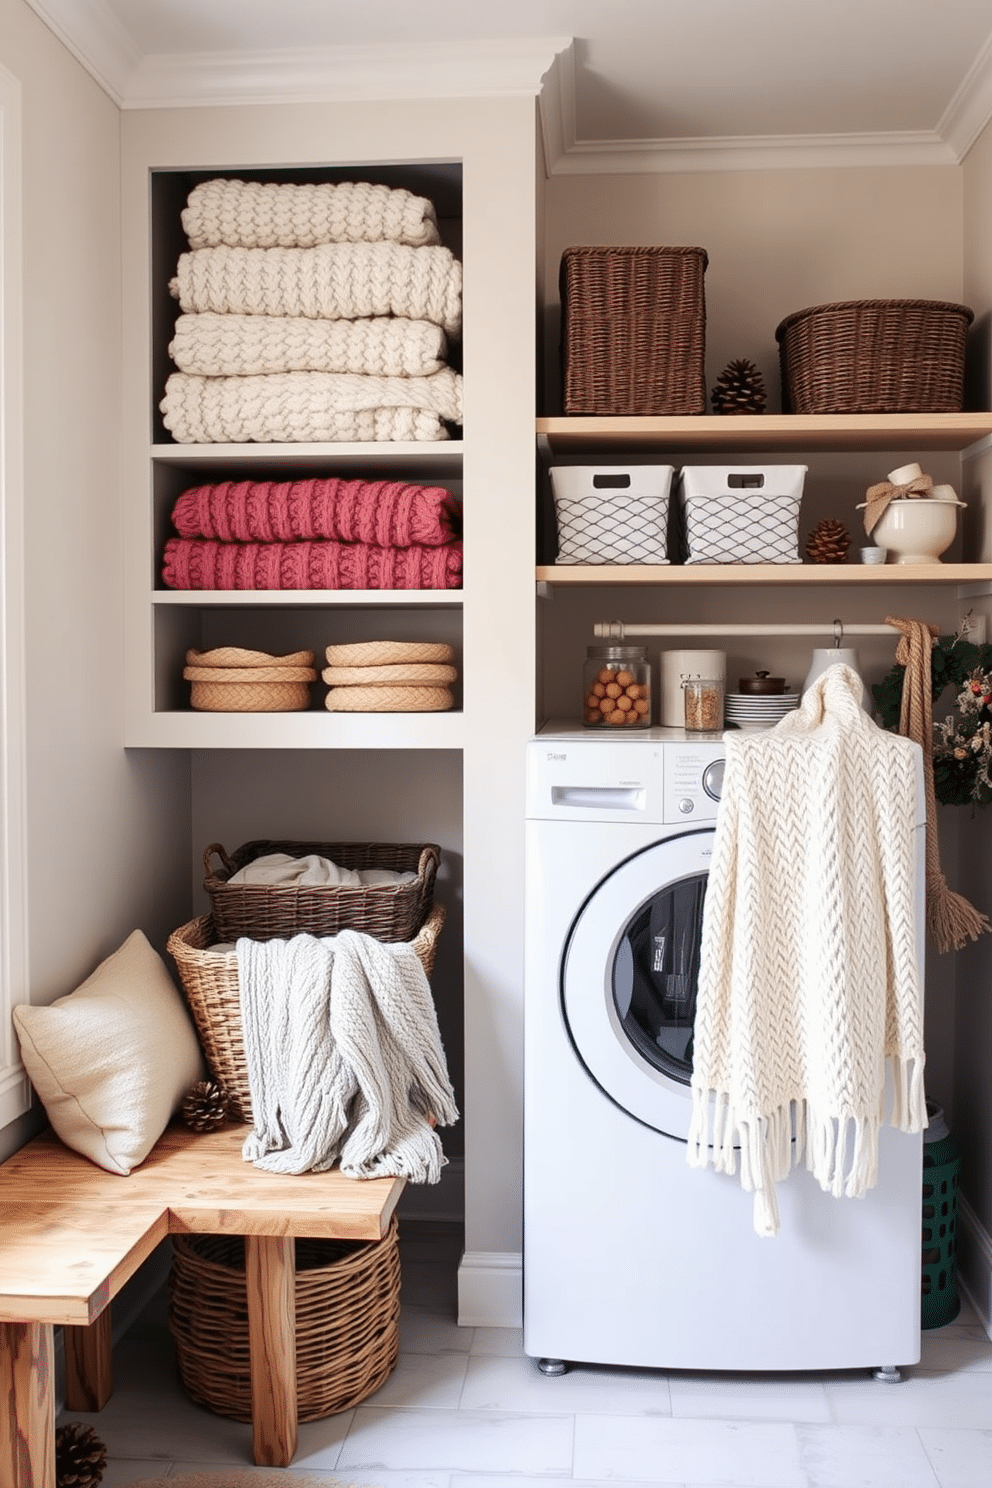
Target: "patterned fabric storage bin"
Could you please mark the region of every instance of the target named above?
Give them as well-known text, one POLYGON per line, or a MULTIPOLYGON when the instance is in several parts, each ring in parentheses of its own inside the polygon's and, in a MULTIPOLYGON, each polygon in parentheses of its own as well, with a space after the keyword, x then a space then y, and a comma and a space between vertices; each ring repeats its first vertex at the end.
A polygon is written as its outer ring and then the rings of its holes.
POLYGON ((798 548, 798 524, 806 466, 782 466, 688 467, 682 468, 679 492, 679 507, 686 564, 802 563, 798 548))
POLYGON ((558 564, 668 564, 667 546, 670 493, 674 466, 554 466, 550 472, 558 532, 558 564))

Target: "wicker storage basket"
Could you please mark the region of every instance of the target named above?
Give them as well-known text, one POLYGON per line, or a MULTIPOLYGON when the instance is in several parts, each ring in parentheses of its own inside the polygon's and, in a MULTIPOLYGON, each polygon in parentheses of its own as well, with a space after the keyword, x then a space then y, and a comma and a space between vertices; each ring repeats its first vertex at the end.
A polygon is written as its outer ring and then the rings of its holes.
MULTIPOLYGON (((173 931, 166 948, 176 963, 185 995, 211 1075, 227 1094, 232 1113, 240 1120, 251 1124, 253 1117, 242 1030, 237 953, 209 950, 218 938, 212 916, 202 916, 173 931)), ((444 905, 436 904, 416 936, 410 942, 428 977, 432 974, 437 940, 445 919, 444 905)))
POLYGON ((441 850, 436 844, 317 843, 293 841, 253 840, 228 855, 220 844, 211 844, 204 850, 205 890, 209 894, 218 940, 235 940, 243 935, 259 941, 302 933, 327 936, 349 927, 387 941, 411 940, 418 932, 430 909, 441 850), (346 869, 380 869, 416 873, 416 879, 404 884, 279 886, 228 882, 235 873, 261 856, 282 852, 292 857, 321 856, 346 869), (223 865, 216 870, 211 862, 216 855, 223 865))
POLYGON ((706 412, 704 275, 708 259, 704 249, 696 247, 575 247, 565 250, 561 260, 563 410, 567 414, 606 415, 686 415, 706 412))
MULTIPOLYGON (((394 1369, 398 1353, 400 1273, 396 1216, 381 1241, 296 1240, 296 1302, 297 1420, 314 1421, 350 1408, 378 1389, 394 1369)), ((176 1345, 179 1376, 190 1399, 219 1415, 247 1423, 252 1420, 247 1303, 243 1238, 234 1235, 174 1235, 169 1294, 169 1325, 176 1345)))
POLYGON ((973 313, 966 305, 922 300, 867 300, 815 306, 784 318, 775 331, 779 344, 783 410, 798 414, 934 412, 960 412, 963 405, 966 340, 973 313))

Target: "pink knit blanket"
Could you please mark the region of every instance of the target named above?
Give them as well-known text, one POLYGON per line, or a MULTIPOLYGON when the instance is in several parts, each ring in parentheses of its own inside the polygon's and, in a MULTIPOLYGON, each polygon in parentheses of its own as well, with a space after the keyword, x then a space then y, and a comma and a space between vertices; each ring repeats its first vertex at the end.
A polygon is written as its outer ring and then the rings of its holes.
POLYGON ((169 588, 187 590, 393 590, 454 589, 461 587, 462 547, 460 540, 440 546, 383 547, 365 543, 342 543, 331 541, 300 541, 284 543, 230 543, 178 537, 165 542, 163 580, 169 588))
POLYGON ((348 543, 365 543, 381 547, 434 546, 453 542, 460 531, 460 504, 449 490, 394 481, 371 481, 330 478, 280 482, 231 481, 191 488, 180 495, 171 515, 176 531, 183 537, 213 539, 222 541, 272 543, 320 539, 348 543))

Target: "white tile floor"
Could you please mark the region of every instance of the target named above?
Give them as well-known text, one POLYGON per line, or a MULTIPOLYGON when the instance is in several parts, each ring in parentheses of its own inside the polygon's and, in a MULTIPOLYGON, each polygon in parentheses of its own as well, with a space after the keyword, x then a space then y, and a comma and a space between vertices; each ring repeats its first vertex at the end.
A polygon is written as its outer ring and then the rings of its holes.
MULTIPOLYGON (((461 1243, 457 1232, 409 1226, 402 1240, 403 1298, 400 1358, 395 1372, 374 1397, 341 1416, 302 1426, 295 1467, 301 1472, 385 1488, 550 1488, 556 1484, 691 1488, 988 1488, 992 1483, 992 1344, 965 1303, 958 1321, 924 1335, 922 1362, 898 1385, 879 1384, 865 1374, 752 1377, 581 1367, 558 1379, 545 1379, 522 1353, 520 1333, 510 1329, 459 1329, 455 1323, 455 1270, 461 1243)), ((250 1465, 250 1428, 211 1415, 187 1402, 176 1382, 172 1346, 164 1321, 164 1296, 160 1294, 115 1350, 115 1396, 100 1415, 71 1415, 91 1422, 110 1452, 103 1488, 122 1488, 143 1477, 250 1465)))

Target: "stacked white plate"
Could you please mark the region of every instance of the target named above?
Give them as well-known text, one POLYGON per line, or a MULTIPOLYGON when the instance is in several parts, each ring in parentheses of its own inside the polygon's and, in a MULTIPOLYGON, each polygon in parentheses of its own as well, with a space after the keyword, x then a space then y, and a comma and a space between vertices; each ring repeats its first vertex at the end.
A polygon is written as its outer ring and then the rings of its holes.
POLYGON ((757 694, 727 693, 725 697, 725 723, 747 730, 771 728, 788 713, 798 707, 801 698, 797 693, 787 693, 781 694, 757 694))

